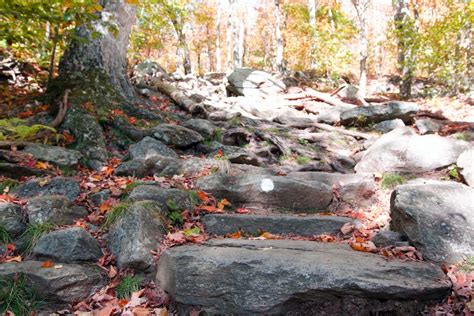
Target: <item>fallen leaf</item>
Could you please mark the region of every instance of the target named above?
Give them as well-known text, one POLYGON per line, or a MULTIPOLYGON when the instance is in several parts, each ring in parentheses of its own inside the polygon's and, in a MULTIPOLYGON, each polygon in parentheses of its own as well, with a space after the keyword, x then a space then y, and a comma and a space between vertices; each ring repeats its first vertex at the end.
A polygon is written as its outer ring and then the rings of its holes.
POLYGON ((237 208, 236 213, 241 214, 246 214, 250 213, 250 210, 249 210, 245 208, 237 208))
POLYGON ((270 240, 281 239, 283 238, 277 235, 272 234, 268 232, 262 232, 260 236, 262 238, 270 240))
POLYGON ((202 210, 209 213, 223 213, 222 209, 220 209, 214 206, 210 205, 206 206, 204 206, 198 207, 202 210))
POLYGON ((374 243, 370 241, 366 241, 368 242, 359 243, 361 242, 351 243, 350 245, 353 250, 364 252, 371 252, 377 249, 374 243))
POLYGON ((128 122, 133 125, 136 124, 137 120, 135 117, 129 117, 128 122))
POLYGON ((118 273, 117 269, 113 266, 111 266, 108 273, 109 278, 114 278, 117 274, 118 273))
POLYGON ((52 166, 45 162, 41 162, 39 161, 37 162, 36 163, 34 167, 38 169, 44 170, 49 168, 52 166))
POLYGON ((150 315, 150 309, 143 307, 134 307, 132 311, 134 316, 146 316, 150 315))
POLYGON ((198 191, 197 194, 198 198, 205 203, 208 203, 210 200, 209 196, 203 191, 198 191))
POLYGON ((109 305, 104 308, 96 312, 94 312, 94 316, 110 316, 113 312, 115 310, 115 306, 111 305, 109 305))
POLYGON ((168 315, 168 310, 165 308, 155 308, 157 309, 153 309, 155 310, 153 311, 156 316, 168 316, 169 314, 168 315))
POLYGON ((41 266, 43 268, 49 268, 54 267, 54 262, 50 260, 46 260, 48 261, 43 262, 41 266))
POLYGON ((222 157, 223 156, 223 152, 221 147, 220 149, 219 147, 218 152, 216 156, 218 157, 222 157))
POLYGON ((181 243, 185 243, 186 241, 186 239, 183 233, 184 232, 179 231, 179 232, 172 233, 168 233, 167 238, 169 241, 180 244, 181 243))
POLYGON ((229 206, 232 204, 226 199, 222 199, 218 204, 218 208, 222 210, 224 210, 225 206, 229 206))
POLYGON ((49 182, 49 180, 47 179, 45 179, 38 182, 38 183, 40 187, 42 187, 48 184, 49 182))
POLYGON ((25 110, 27 111, 20 112, 18 115, 18 117, 22 119, 27 118, 33 115, 34 113, 30 110, 25 110))
POLYGON ((240 230, 234 233, 227 234, 226 237, 234 239, 237 239, 241 238, 241 234, 240 230))
POLYGON ((354 230, 355 226, 353 223, 347 222, 349 223, 345 223, 341 228, 340 231, 345 235, 350 233, 354 230))
POLYGON ((9 262, 20 262, 22 261, 22 257, 20 256, 14 256, 16 257, 11 257, 4 260, 4 262, 8 263, 9 262))

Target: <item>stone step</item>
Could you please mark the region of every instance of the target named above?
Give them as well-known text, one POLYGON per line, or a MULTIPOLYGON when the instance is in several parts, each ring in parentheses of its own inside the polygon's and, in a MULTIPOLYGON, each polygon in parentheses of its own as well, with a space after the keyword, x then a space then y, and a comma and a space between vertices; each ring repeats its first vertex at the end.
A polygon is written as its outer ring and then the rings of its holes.
POLYGON ((322 172, 296 172, 283 176, 279 176, 265 173, 263 168, 256 168, 253 172, 229 174, 217 173, 201 178, 197 182, 197 187, 201 190, 208 192, 219 198, 225 198, 231 201, 234 206, 240 206, 262 208, 273 210, 281 210, 289 212, 302 212, 313 213, 324 212, 328 210, 333 200, 334 191, 336 187, 342 201, 359 206, 367 205, 375 189, 375 184, 371 176, 361 175, 328 173, 322 172))
POLYGON ((256 215, 234 214, 210 214, 203 217, 203 221, 207 234, 217 235, 221 236, 239 231, 250 234, 255 235, 261 231, 265 231, 274 234, 286 235, 291 233, 302 236, 314 236, 324 234, 338 233, 343 225, 352 221, 350 218, 344 217, 315 215, 303 216, 279 215, 256 215))
POLYGON ((335 315, 415 315, 424 308, 426 304, 431 304, 443 298, 449 293, 451 284, 441 270, 433 265, 423 262, 404 262, 396 260, 388 260, 381 256, 352 250, 348 245, 318 243, 307 241, 281 240, 267 240, 215 239, 202 244, 185 245, 168 249, 162 255, 158 263, 157 284, 170 295, 182 316, 195 307, 210 314, 229 314, 246 315, 250 314, 335 315))

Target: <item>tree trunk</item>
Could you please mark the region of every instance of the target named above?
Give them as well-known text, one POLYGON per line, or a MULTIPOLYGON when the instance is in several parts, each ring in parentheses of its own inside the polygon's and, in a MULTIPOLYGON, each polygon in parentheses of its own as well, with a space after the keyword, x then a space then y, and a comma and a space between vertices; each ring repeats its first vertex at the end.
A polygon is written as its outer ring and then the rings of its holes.
POLYGON ((241 63, 239 51, 239 19, 237 9, 237 7, 235 3, 233 3, 232 16, 232 29, 233 51, 233 64, 234 68, 238 68, 241 67, 241 63))
POLYGON ((126 72, 127 61, 126 56, 130 32, 135 20, 135 7, 128 4, 123 0, 118 1, 102 1, 103 10, 100 14, 100 18, 89 25, 81 25, 76 28, 76 36, 80 38, 69 45, 60 62, 58 79, 52 84, 52 94, 57 93, 56 98, 68 91, 67 110, 62 127, 70 130, 75 139, 76 148, 82 152, 89 166, 95 169, 100 169, 106 162, 108 158, 105 139, 102 127, 98 122, 98 118, 110 115, 110 110, 121 107, 134 112, 132 103, 135 98, 134 90, 129 81, 126 72), (118 27, 114 30, 109 27, 112 23, 118 27))
POLYGON ((280 0, 274 0, 275 10, 274 9, 275 19, 275 28, 276 46, 276 50, 275 64, 274 66, 277 71, 282 72, 284 71, 283 62, 283 38, 281 30, 281 13, 280 0))
POLYGON ((229 0, 228 14, 227 19, 226 41, 226 46, 227 50, 226 52, 227 58, 226 62, 228 70, 233 68, 232 57, 232 51, 233 35, 232 28, 233 12, 235 9, 235 0, 229 0))
POLYGON ((316 23, 316 19, 317 7, 316 0, 309 0, 308 2, 309 16, 309 20, 311 36, 310 55, 310 64, 311 69, 312 69, 316 68, 317 64, 316 57, 315 59, 316 43, 316 30, 317 32, 316 23))
POLYGON ((371 3, 371 0, 351 0, 356 10, 358 20, 359 32, 360 59, 359 60, 360 69, 359 74, 359 95, 362 99, 366 96, 367 78, 366 70, 367 66, 368 52, 367 22, 367 11, 371 3))
POLYGON ((398 62, 401 74, 400 93, 400 97, 403 99, 409 99, 411 96, 411 89, 415 63, 415 36, 417 31, 416 26, 416 15, 415 19, 410 16, 409 5, 409 0, 396 0, 395 16, 394 19, 398 37, 398 62))
POLYGON ((215 47, 216 45, 215 52, 215 68, 217 72, 221 72, 222 70, 221 57, 221 43, 220 39, 221 33, 221 1, 217 0, 217 6, 216 27, 216 40, 215 47))

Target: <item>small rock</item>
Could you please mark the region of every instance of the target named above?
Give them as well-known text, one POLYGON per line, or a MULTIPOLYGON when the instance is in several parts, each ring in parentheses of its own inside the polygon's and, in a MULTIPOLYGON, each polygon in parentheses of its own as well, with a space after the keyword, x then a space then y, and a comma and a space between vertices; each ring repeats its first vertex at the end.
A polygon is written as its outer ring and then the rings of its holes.
POLYGON ((118 176, 132 176, 140 178, 156 174, 164 176, 170 176, 181 173, 182 164, 180 160, 174 158, 168 157, 156 156, 145 160, 143 159, 136 159, 128 161, 123 162, 116 168, 115 173, 118 176))
POLYGON ((157 202, 159 206, 163 209, 176 208, 176 210, 192 210, 194 204, 191 197, 190 192, 183 190, 175 189, 171 189, 161 188, 156 186, 150 185, 142 185, 135 187, 129 196, 130 200, 135 201, 151 200, 152 201, 157 202))
MULTIPOLYGON (((222 155, 226 158, 232 163, 239 164, 246 164, 250 165, 259 166, 260 163, 256 155, 251 152, 240 147, 234 146, 225 146, 219 149, 223 150, 222 151, 222 155)), ((210 157, 214 157, 218 155, 218 151, 209 154, 210 157)))
POLYGON ((71 227, 69 228, 63 229, 51 232, 41 237, 37 241, 32 253, 35 257, 40 258, 52 259, 55 262, 64 262, 68 263, 73 262, 90 261, 95 262, 102 256, 102 252, 97 240, 92 237, 87 231, 80 227, 71 227))
POLYGON ((157 156, 170 157, 174 158, 178 158, 178 156, 173 150, 168 147, 163 143, 151 137, 147 136, 137 143, 130 146, 129 149, 129 153, 132 159, 141 159, 145 160, 157 156))
POLYGON ((405 123, 400 119, 392 119, 394 120, 389 120, 383 121, 374 125, 373 128, 375 130, 381 133, 387 133, 397 128, 406 126, 405 125, 405 123))
POLYGON ((190 129, 181 126, 169 124, 160 124, 152 129, 154 133, 153 137, 165 143, 165 144, 174 146, 178 148, 186 148, 196 144, 203 141, 204 139, 200 134, 190 129))
POLYGON ((105 202, 106 200, 110 198, 112 193, 111 190, 107 189, 91 194, 89 197, 90 201, 96 206, 99 206, 105 202))
POLYGON ((222 141, 224 145, 230 145, 243 146, 249 143, 251 135, 247 130, 243 128, 237 127, 238 128, 233 128, 229 129, 224 133, 223 137, 223 141, 222 141))
POLYGON ((470 149, 463 152, 459 157, 456 164, 461 169, 460 172, 467 184, 472 187, 474 186, 474 149, 470 149))
POLYGON ((382 247, 395 246, 400 242, 406 242, 406 237, 401 234, 400 233, 388 230, 385 230, 378 233, 372 237, 371 241, 378 247, 382 247))
POLYGON ((439 131, 443 126, 444 125, 441 121, 435 120, 428 118, 424 119, 417 119, 416 122, 416 126, 421 134, 435 133, 439 131))
POLYGON ((46 195, 30 199, 26 207, 30 223, 34 224, 51 223, 58 225, 66 225, 74 223, 77 219, 85 217, 90 213, 83 207, 72 204, 65 196, 57 195, 46 195))
POLYGON ((26 228, 26 220, 23 215, 21 207, 19 205, 12 203, 0 203, 0 226, 6 230, 12 238, 18 237, 26 228))
POLYGON ((133 204, 125 213, 122 217, 112 224, 106 237, 107 246, 115 257, 119 268, 124 269, 128 268, 143 272, 151 272, 153 269, 153 257, 150 251, 156 249, 158 245, 164 238, 167 232, 163 218, 163 211, 158 207, 157 203, 150 201, 140 201, 133 204))
POLYGON ((39 178, 30 180, 25 183, 20 185, 14 189, 12 193, 19 198, 29 198, 48 195, 64 195, 71 201, 75 200, 79 195, 80 191, 80 187, 78 182, 71 178, 60 177, 56 177, 51 179, 45 179, 39 178))
POLYGON ((438 262, 456 263, 466 257, 474 255, 474 214, 473 210, 474 200, 474 189, 459 183, 428 180, 420 179, 414 182, 399 186, 392 192, 391 201, 391 228, 407 236, 409 241, 420 250, 425 258, 438 262))
POLYGON ((417 104, 413 103, 397 101, 391 101, 381 105, 364 106, 351 109, 341 113, 341 124, 346 126, 351 125, 365 126, 371 123, 377 123, 383 121, 395 119, 400 119, 406 122, 411 122, 413 115, 417 113, 419 109, 417 104))
POLYGON ((102 273, 101 269, 95 265, 87 264, 61 264, 61 268, 42 268, 43 261, 28 261, 17 263, 2 263, 0 271, 0 281, 5 281, 21 274, 26 276, 27 285, 48 308, 64 308, 71 304, 84 300, 101 288, 107 283, 107 279, 102 273))
POLYGON ((82 155, 79 151, 68 149, 62 147, 37 144, 30 144, 25 147, 23 151, 32 154, 36 159, 46 161, 54 164, 60 166, 74 166, 78 164, 80 159, 82 159, 82 155))
POLYGON ((202 135, 204 138, 209 139, 219 136, 215 134, 220 130, 220 129, 209 121, 204 119, 192 118, 194 119, 190 119, 183 124, 183 126, 187 128, 195 131, 202 135))

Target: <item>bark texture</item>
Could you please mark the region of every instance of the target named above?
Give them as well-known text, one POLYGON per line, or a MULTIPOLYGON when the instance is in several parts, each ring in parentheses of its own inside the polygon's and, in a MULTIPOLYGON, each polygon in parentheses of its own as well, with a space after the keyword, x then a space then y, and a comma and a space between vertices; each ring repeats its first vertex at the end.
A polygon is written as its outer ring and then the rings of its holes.
POLYGON ((59 74, 62 79, 69 79, 77 74, 81 75, 90 72, 104 72, 110 80, 110 84, 120 93, 125 97, 130 100, 134 97, 133 89, 127 77, 126 70, 127 61, 126 59, 127 49, 132 26, 135 22, 135 7, 127 4, 122 0, 110 0, 106 1, 102 1, 103 9, 100 18, 92 23, 92 29, 87 25, 79 26, 76 30, 76 35, 83 40, 76 40, 69 46, 60 62, 59 74))

